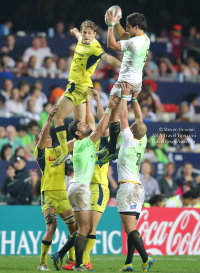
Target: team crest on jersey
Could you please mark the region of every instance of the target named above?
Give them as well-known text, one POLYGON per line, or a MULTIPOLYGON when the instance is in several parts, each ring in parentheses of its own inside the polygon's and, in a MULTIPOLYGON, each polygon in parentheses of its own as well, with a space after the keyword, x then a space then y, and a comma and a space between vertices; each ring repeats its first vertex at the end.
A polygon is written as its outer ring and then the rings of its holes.
POLYGON ((134 204, 135 205, 130 205, 130 209, 132 210, 136 209, 136 205, 134 204))
POLYGON ((86 47, 85 46, 84 51, 88 50, 88 47, 86 47))
POLYGON ((54 159, 49 156, 49 161, 54 161, 54 159))

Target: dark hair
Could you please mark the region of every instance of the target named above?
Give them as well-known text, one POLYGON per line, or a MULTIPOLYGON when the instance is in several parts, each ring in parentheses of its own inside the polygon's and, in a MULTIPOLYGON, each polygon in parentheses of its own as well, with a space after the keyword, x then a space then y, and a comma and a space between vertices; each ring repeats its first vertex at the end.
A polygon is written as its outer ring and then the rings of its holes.
POLYGON ((85 27, 91 28, 95 33, 97 30, 98 26, 93 22, 89 20, 85 20, 84 23, 83 21, 80 27, 80 30, 82 30, 84 26, 85 27))
POLYGON ((14 170, 15 168, 13 164, 10 164, 6 166, 6 171, 7 171, 9 167, 12 167, 14 170))
POLYGON ((190 191, 187 191, 182 195, 183 199, 195 199, 199 197, 199 194, 193 190, 188 190, 190 191))
POLYGON ((10 144, 6 144, 4 145, 3 146, 1 152, 1 160, 6 160, 5 155, 6 154, 4 154, 7 149, 10 148, 12 149, 12 146, 10 144))
POLYGON ((38 90, 38 88, 34 86, 33 85, 30 89, 30 93, 31 95, 35 92, 34 91, 38 90))
POLYGON ((27 132, 27 127, 24 125, 19 125, 16 130, 18 131, 16 132, 23 131, 27 132))
POLYGON ((160 194, 161 195, 155 195, 151 196, 151 198, 149 200, 150 205, 152 206, 159 202, 162 202, 163 198, 164 200, 164 195, 160 194))
POLYGON ((144 30, 142 31, 146 31, 147 29, 147 25, 146 20, 143 14, 137 13, 132 13, 134 14, 130 14, 129 17, 128 15, 126 19, 132 27, 135 27, 137 25, 139 29, 144 30))
POLYGON ((15 149, 14 157, 17 157, 17 152, 18 154, 19 149, 23 149, 25 151, 25 155, 26 153, 25 148, 21 146, 18 146, 16 150, 15 149))
POLYGON ((35 137, 34 139, 36 144, 38 143, 39 139, 39 134, 41 133, 41 129, 40 129, 36 132, 35 137))
POLYGON ((80 120, 77 119, 76 121, 72 121, 69 125, 68 131, 72 134, 71 135, 77 139, 79 138, 78 135, 74 134, 76 133, 77 130, 78 132, 78 127, 77 126, 80 121, 80 120))
POLYGON ((27 128, 30 129, 34 126, 38 126, 38 123, 34 120, 32 120, 28 123, 27 128))

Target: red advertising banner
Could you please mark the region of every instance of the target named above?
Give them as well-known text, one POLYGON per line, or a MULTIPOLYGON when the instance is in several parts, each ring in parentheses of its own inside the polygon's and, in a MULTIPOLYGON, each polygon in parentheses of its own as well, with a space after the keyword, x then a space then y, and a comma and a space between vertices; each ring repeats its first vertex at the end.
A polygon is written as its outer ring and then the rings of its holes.
MULTIPOLYGON (((142 236, 144 245, 149 255, 200 255, 200 209, 193 209, 171 208, 159 208, 154 207, 150 208, 144 208, 141 213, 137 228, 142 236)), ((122 232, 122 254, 127 254, 127 236, 123 229, 122 232)))

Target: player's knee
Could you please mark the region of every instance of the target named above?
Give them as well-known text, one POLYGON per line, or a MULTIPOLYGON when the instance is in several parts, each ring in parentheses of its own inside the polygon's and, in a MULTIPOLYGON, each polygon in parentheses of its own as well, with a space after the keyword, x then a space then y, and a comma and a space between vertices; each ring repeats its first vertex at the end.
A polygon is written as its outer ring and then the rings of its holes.
POLYGON ((56 214, 50 214, 46 216, 45 219, 47 229, 47 233, 52 234, 54 234, 56 229, 57 223, 57 219, 56 214))

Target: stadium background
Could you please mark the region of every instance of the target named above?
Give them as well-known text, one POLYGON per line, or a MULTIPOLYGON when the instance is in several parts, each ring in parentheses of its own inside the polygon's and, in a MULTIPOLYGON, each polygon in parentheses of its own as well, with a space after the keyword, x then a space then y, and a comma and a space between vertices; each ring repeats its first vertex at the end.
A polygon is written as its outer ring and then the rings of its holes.
MULTIPOLYGON (((156 179, 164 173, 164 167, 167 162, 175 162, 174 178, 182 178, 181 190, 185 182, 182 169, 185 162, 190 162, 193 166, 192 178, 193 188, 199 189, 200 182, 197 178, 200 172, 200 148, 199 144, 200 126, 200 118, 199 114, 200 100, 199 54, 200 36, 198 27, 200 2, 194 0, 192 4, 188 1, 156 1, 139 0, 137 1, 118 1, 118 5, 122 8, 123 14, 122 25, 125 25, 125 19, 127 15, 135 11, 144 13, 147 19, 148 27, 147 34, 151 40, 152 60, 156 63, 158 72, 161 72, 160 63, 167 62, 167 73, 163 77, 149 70, 147 65, 144 70, 144 80, 160 98, 162 109, 153 109, 153 115, 148 113, 146 120, 148 131, 148 138, 159 132, 163 131, 172 135, 168 140, 173 139, 173 135, 184 129, 190 129, 190 134, 195 141, 194 149, 187 145, 178 150, 175 144, 169 145, 168 149, 164 151, 164 156, 160 159, 148 151, 144 157, 152 163, 155 171, 150 174, 156 179), (187 110, 181 111, 181 103, 188 106, 187 110), (196 32, 191 35, 191 27, 196 27, 196 32), (170 68, 169 60, 174 69, 170 68)), ((38 78, 42 83, 42 91, 49 100, 52 92, 57 87, 66 88, 68 68, 66 63, 66 69, 63 79, 58 79, 59 69, 55 68, 52 76, 51 69, 44 67, 45 74, 30 66, 30 73, 21 70, 21 59, 26 49, 30 47, 34 37, 47 37, 47 45, 50 49, 53 62, 57 65, 60 58, 64 57, 69 62, 76 42, 75 38, 69 35, 69 29, 75 26, 78 27, 85 18, 92 20, 100 26, 97 36, 107 52, 116 55, 115 53, 106 49, 106 27, 104 23, 104 14, 106 9, 116 3, 110 0, 105 2, 83 1, 38 1, 24 0, 19 1, 8 1, 0 3, 0 46, 1 52, 0 83, 1 95, 4 88, 5 79, 10 79, 14 87, 18 87, 23 81, 31 88, 38 78), (16 41, 15 46, 18 50, 18 55, 12 56, 4 47, 8 47, 6 38, 9 33, 14 34, 16 41), (64 27, 63 32, 59 34, 56 30, 59 21, 64 27)), ((1 228, 0 243, 1 247, 0 254, 38 254, 39 245, 31 245, 31 237, 40 240, 45 227, 38 203, 40 198, 34 192, 32 207, 21 206, 11 207, 3 206, 2 210, 5 220, 1 228), (30 227, 31 219, 23 219, 24 215, 32 215, 38 222, 36 226, 30 227), (16 218, 16 226, 12 227, 12 221, 7 217, 12 213, 16 218)), ((98 254, 121 254, 123 246, 121 222, 115 208, 108 208, 99 227, 101 246, 96 248, 98 254), (110 222, 110 214, 115 218, 110 222)), ((190 220, 194 221, 193 226, 187 224, 176 233, 181 235, 182 242, 186 233, 190 233, 191 236, 185 252, 179 252, 180 245, 177 246, 177 252, 172 250, 170 254, 199 254, 198 240, 196 234, 199 224, 198 216, 200 211, 196 209, 190 209, 184 219, 188 224, 190 220), (193 238, 197 239, 195 246, 193 238)), ((119 72, 101 63, 95 75, 94 81, 100 83, 103 92, 109 96, 110 90, 119 72)), ((24 115, 14 114, 6 109, 5 101, 1 99, 0 114, 0 126, 14 125, 19 130, 19 125, 24 124, 24 115)), ((11 161, 3 160, 1 155, 0 167, 1 171, 0 186, 3 186, 6 176, 6 167, 11 161)), ((28 170, 39 169, 30 153, 26 154, 28 170)), ((177 213, 171 214, 169 221, 176 221, 183 211, 176 208, 177 213)), ((53 240, 61 239, 62 244, 64 240, 64 228, 60 222, 59 236, 53 240)), ((159 223, 166 221, 167 209, 161 207, 163 216, 159 223)), ((113 176, 117 182, 116 162, 112 162, 113 176)), ((110 205, 115 205, 114 197, 117 190, 111 188, 112 198, 110 205)), ((1 204, 6 206, 6 196, 1 194, 1 204)), ((130 108, 130 122, 135 119, 130 108)), ((58 240, 54 250, 60 246, 58 240)), ((151 145, 148 150, 156 151, 151 145)), ((155 216, 150 221, 158 221, 155 216)), ((54 144, 58 143, 55 137, 54 144)), ((42 62, 40 69, 44 66, 42 62)), ((163 251, 162 254, 169 254, 163 251)), ((147 210, 151 213, 151 208, 147 210)))

